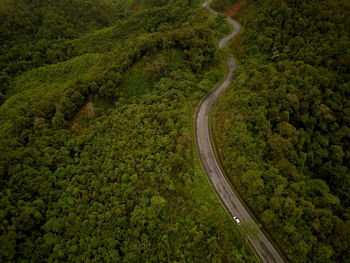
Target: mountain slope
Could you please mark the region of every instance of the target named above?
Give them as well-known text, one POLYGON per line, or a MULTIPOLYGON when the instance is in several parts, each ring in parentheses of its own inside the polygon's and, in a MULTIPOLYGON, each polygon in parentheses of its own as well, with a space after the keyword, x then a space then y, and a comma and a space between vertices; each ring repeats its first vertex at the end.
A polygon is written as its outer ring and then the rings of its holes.
POLYGON ((306 2, 294 1, 256 1, 249 1, 245 4, 246 9, 237 14, 243 22, 245 31, 235 39, 231 47, 242 65, 236 74, 232 87, 217 105, 214 120, 216 137, 224 165, 230 175, 232 181, 267 229, 273 234, 292 262, 345 262, 349 256, 349 233, 350 229, 349 198, 350 179, 349 174, 349 65, 349 46, 348 14, 350 6, 343 1, 310 1, 306 2), (248 10, 251 14, 246 17, 248 10))
MULTIPOLYGON (((192 114, 199 101, 223 76, 221 55, 216 52, 214 33, 207 22, 208 16, 204 10, 187 5, 184 1, 174 2, 170 5, 140 9, 135 12, 123 10, 104 28, 89 26, 71 39, 67 37, 52 40, 59 50, 67 48, 67 57, 32 65, 32 58, 28 56, 30 67, 17 69, 11 73, 7 71, 7 91, 0 109, 1 126, 0 133, 0 256, 2 262, 24 261, 45 262, 49 261, 82 262, 98 261, 131 262, 199 261, 244 262, 254 260, 254 256, 212 191, 194 156, 192 132, 192 114)), ((48 8, 61 3, 49 2, 48 7, 41 1, 21 2, 29 11, 32 4, 41 4, 48 8)), ((97 5, 108 2, 77 1, 66 3, 75 11, 68 3, 97 5)), ((17 67, 19 63, 16 57, 6 58, 17 67)), ((224 28, 223 21, 217 20, 212 26, 224 28)), ((18 32, 18 39, 25 39, 26 33, 18 32)), ((104 20, 109 21, 108 11, 104 20)), ((21 51, 32 54, 30 49, 21 51)), ((48 53, 43 49, 40 55, 48 53)))

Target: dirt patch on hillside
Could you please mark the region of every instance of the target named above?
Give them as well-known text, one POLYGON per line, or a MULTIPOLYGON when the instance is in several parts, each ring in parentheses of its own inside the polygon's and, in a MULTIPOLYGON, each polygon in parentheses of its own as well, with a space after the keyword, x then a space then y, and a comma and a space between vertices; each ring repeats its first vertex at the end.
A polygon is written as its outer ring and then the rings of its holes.
POLYGON ((81 107, 81 108, 69 123, 69 129, 74 129, 78 127, 79 125, 79 121, 83 119, 86 115, 87 118, 92 118, 94 115, 94 108, 92 103, 90 102, 88 102, 81 107))
POLYGON ((229 9, 224 12, 225 15, 229 17, 230 17, 243 5, 244 1, 245 0, 241 0, 232 5, 229 9))
POLYGON ((133 11, 136 11, 138 7, 138 2, 136 2, 133 7, 133 11))

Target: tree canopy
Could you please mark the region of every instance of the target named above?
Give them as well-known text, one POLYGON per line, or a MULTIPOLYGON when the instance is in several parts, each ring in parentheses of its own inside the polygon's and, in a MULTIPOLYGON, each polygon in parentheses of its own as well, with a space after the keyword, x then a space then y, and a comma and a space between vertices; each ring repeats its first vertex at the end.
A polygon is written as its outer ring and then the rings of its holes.
POLYGON ((222 19, 208 23, 208 12, 202 9, 197 1, 148 1, 141 1, 136 11, 132 11, 132 1, 96 1, 77 0, 73 1, 1 1, 1 34, 8 34, 8 38, 1 37, 1 69, 2 93, 0 111, 0 261, 63 262, 240 262, 251 261, 254 257, 210 187, 195 158, 191 117, 198 102, 223 76, 222 59, 215 46, 216 35, 212 29, 221 28, 221 34, 226 30, 222 19))
POLYGON ((349 148, 349 65, 349 2, 343 1, 248 1, 236 15, 243 23, 244 31, 231 42, 231 50, 238 58, 241 64, 239 70, 234 73, 234 81, 231 88, 218 104, 215 110, 214 122, 216 138, 224 166, 230 175, 231 180, 268 231, 272 234, 288 258, 293 262, 345 262, 349 257, 350 216, 349 211, 350 197, 349 148))

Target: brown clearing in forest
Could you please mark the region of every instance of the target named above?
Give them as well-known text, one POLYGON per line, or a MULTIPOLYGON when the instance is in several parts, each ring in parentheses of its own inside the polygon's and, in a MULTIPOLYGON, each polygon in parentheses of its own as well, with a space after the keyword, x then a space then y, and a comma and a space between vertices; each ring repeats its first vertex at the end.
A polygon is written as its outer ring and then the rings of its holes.
POLYGON ((133 7, 133 11, 136 11, 138 7, 138 2, 136 2, 133 7))
POLYGON ((69 123, 69 129, 74 129, 79 126, 79 124, 78 122, 85 116, 89 117, 87 118, 92 118, 94 115, 94 108, 92 103, 90 102, 88 102, 81 107, 81 108, 72 119, 69 123))
POLYGON ((239 1, 234 4, 228 9, 224 12, 225 15, 229 17, 230 17, 243 5, 244 1, 245 0, 241 0, 239 1))

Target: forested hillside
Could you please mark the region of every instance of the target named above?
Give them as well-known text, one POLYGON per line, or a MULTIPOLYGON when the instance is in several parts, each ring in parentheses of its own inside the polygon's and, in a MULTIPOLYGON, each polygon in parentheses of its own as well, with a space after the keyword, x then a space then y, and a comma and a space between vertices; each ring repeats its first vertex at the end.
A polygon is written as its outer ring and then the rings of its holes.
POLYGON ((213 121, 218 150, 231 181, 260 219, 264 226, 275 238, 292 262, 349 262, 350 226, 350 175, 349 171, 350 157, 350 77, 350 39, 349 1, 295 1, 283 0, 251 1, 247 0, 242 11, 235 14, 243 24, 244 31, 232 41, 231 48, 233 54, 237 56, 240 64, 238 72, 234 73, 233 85, 216 106, 213 121))
POLYGON ((211 3, 211 7, 216 10, 220 12, 222 12, 229 8, 233 3, 238 2, 234 0, 213 0, 211 3))
POLYGON ((90 1, 86 0, 64 1, 20 1, 8 0, 0 2, 1 40, 1 57, 0 158, 0 262, 250 262, 255 260, 249 247, 233 225, 232 219, 223 209, 195 159, 193 139, 192 116, 199 101, 224 75, 223 55, 216 50, 217 37, 230 31, 221 18, 211 17, 196 1, 140 1, 136 9, 132 1, 90 1))

